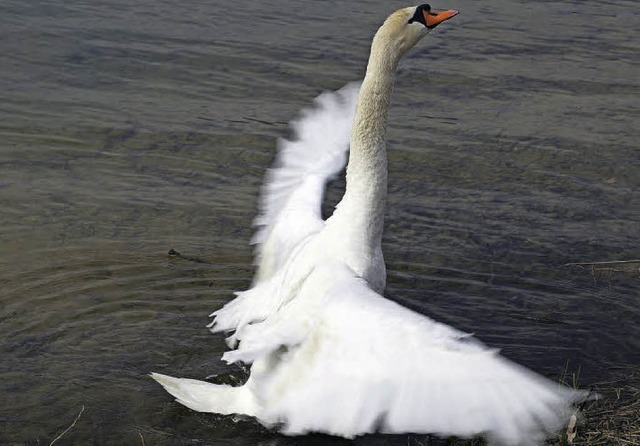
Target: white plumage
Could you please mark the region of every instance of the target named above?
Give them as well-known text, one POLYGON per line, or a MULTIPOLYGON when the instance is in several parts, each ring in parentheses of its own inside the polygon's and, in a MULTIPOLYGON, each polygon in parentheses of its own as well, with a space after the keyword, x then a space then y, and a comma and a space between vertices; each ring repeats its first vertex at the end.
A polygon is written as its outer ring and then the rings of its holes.
POLYGON ((352 83, 335 92, 326 92, 317 97, 313 108, 304 111, 301 119, 290 123, 295 137, 291 141, 282 139, 278 141, 278 154, 273 167, 268 171, 261 195, 259 216, 253 221, 257 229, 252 241, 256 246, 256 262, 259 268, 256 281, 264 280, 280 269, 295 247, 308 235, 319 232, 324 225, 321 214, 321 206, 326 182, 339 173, 345 166, 351 130, 360 83, 352 83))
MULTIPOLYGON (((253 286, 216 312, 211 331, 235 331, 228 341, 235 349, 223 354, 224 361, 252 364, 250 377, 243 386, 234 387, 152 374, 179 402, 197 411, 249 415, 288 434, 322 432, 347 437, 373 432, 400 433, 408 432, 463 436, 485 435, 490 442, 506 446, 535 445, 560 428, 572 414, 571 404, 585 395, 560 386, 510 362, 469 335, 420 315, 380 296, 386 282, 381 243, 387 177, 385 136, 387 113, 396 67, 400 57, 429 31, 434 15, 421 23, 418 15, 431 13, 423 7, 401 9, 389 17, 374 38, 367 73, 361 87, 352 84, 335 93, 325 93, 294 127, 298 139, 280 142, 278 157, 264 187, 255 239, 258 270, 253 286), (335 212, 325 223, 319 211, 326 182, 343 168, 350 145, 346 193, 335 212)), ((452 17, 456 11, 446 11, 439 21, 452 17)))

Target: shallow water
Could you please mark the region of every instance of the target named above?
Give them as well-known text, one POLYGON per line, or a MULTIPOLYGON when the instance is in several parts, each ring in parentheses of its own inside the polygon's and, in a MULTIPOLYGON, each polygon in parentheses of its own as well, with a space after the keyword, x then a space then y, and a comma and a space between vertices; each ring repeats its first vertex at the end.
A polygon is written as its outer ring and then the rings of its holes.
MULTIPOLYGON (((67 444, 162 444, 340 444, 344 441, 318 436, 290 439, 268 432, 253 421, 193 413, 177 404, 145 375, 151 370, 198 378, 230 371, 219 359, 225 342, 205 329, 208 315, 250 284, 252 269, 249 241, 259 185, 274 155, 275 138, 288 135, 287 123, 323 89, 334 89, 362 77, 370 38, 385 15, 404 4, 379 1, 350 2, 269 1, 248 5, 225 1, 178 4, 174 2, 7 2, 0 7, 0 317, 0 444, 48 444, 84 410, 74 427, 63 438, 67 444), (170 248, 205 261, 200 263, 167 256, 170 248)), ((439 27, 404 60, 398 76, 389 125, 390 191, 384 247, 389 273, 387 295, 423 313, 475 334, 510 357, 550 377, 580 369, 582 386, 608 378, 616 367, 640 365, 639 271, 593 275, 566 262, 639 259, 640 119, 640 13, 634 1, 579 2, 461 1, 433 6, 460 8, 461 15, 439 27)), ((366 436, 356 444, 413 444, 418 436, 366 436)), ((335 202, 342 186, 338 180, 329 191, 328 202, 335 202)))

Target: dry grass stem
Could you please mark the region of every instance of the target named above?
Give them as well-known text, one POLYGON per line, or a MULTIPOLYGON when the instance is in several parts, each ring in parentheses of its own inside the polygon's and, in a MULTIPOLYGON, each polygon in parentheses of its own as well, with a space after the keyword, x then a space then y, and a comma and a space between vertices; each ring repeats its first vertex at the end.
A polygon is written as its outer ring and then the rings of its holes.
POLYGON ((640 446, 640 367, 630 367, 622 371, 619 379, 595 385, 593 389, 603 397, 599 400, 590 402, 582 409, 584 416, 584 423, 575 439, 571 444, 582 446, 597 446, 601 445, 614 446, 640 446))
POLYGON ((69 431, 73 428, 81 416, 85 409, 85 407, 83 404, 80 411, 71 425, 60 434, 51 442, 49 446, 51 446, 61 438, 69 431))
POLYGON ((632 264, 640 264, 640 260, 622 260, 618 261, 604 261, 586 262, 568 263, 564 266, 580 266, 603 265, 609 265, 632 264))
POLYGON ((563 265, 566 267, 573 267, 589 271, 593 277, 594 281, 598 278, 606 279, 610 281, 614 277, 614 273, 637 274, 640 276, 640 260, 622 260, 618 261, 604 261, 584 262, 568 263, 563 265))
POLYGON ((568 444, 572 444, 574 439, 575 439, 577 432, 576 430, 577 418, 575 414, 573 414, 570 419, 567 429, 566 433, 568 444))

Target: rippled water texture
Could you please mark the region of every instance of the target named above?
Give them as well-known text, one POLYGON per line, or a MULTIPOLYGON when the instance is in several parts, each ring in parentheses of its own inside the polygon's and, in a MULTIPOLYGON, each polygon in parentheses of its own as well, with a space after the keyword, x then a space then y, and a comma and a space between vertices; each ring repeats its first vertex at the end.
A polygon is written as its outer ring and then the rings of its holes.
MULTIPOLYGON (((251 282, 252 268, 249 241, 259 184, 274 155, 275 138, 288 135, 287 123, 320 92, 362 78, 371 36, 387 14, 404 3, 375 0, 354 2, 264 1, 259 3, 138 1, 49 2, 5 0, 0 7, 0 431, 0 444, 47 444, 85 410, 64 438, 65 444, 229 445, 342 443, 320 435, 291 440, 268 432, 252 421, 194 413, 177 404, 145 375, 152 370, 197 378, 229 371, 219 360, 225 343, 204 328, 210 314, 251 282), (200 263, 166 256, 170 248, 205 261, 200 263)), ((459 1, 432 6, 459 9, 462 14, 439 27, 404 60, 397 80, 389 129, 390 191, 384 247, 389 268, 387 295, 419 311, 477 335, 512 358, 548 376, 580 369, 583 386, 608 377, 619 366, 639 366, 639 272, 597 273, 565 266, 567 262, 639 259, 640 113, 640 12, 635 1, 459 1)), ((417 436, 367 436, 357 444, 412 444, 417 436)), ((340 180, 330 189, 329 202, 338 199, 340 180)))

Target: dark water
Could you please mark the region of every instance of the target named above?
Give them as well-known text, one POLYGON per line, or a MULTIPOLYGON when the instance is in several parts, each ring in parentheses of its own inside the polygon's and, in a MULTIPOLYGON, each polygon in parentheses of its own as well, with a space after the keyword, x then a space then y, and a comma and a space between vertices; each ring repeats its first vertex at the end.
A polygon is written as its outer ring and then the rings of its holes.
MULTIPOLYGON (((320 92, 362 78, 370 37, 389 12, 406 4, 375 0, 356 2, 199 2, 137 1, 50 2, 5 0, 0 7, 0 350, 0 444, 48 444, 84 410, 74 427, 56 444, 247 445, 343 443, 323 436, 288 439, 266 431, 252 421, 194 413, 178 405, 145 375, 151 370, 198 378, 229 371, 219 360, 225 343, 204 328, 209 314, 250 283, 252 271, 249 241, 259 184, 274 155, 274 138, 287 135, 287 123, 320 92), (207 262, 199 263, 166 256, 170 247, 207 262)), ((518 361, 549 377, 580 369, 582 386, 609 378, 619 366, 638 367, 640 342, 639 271, 592 274, 564 263, 640 258, 640 129, 640 12, 635 1, 460 1, 432 6, 461 9, 461 15, 438 28, 409 55, 400 68, 390 119, 390 195, 384 246, 389 272, 387 295, 414 309, 473 333, 518 361)), ((357 444, 414 444, 418 436, 367 436, 357 444)), ((339 196, 339 181, 329 193, 330 201, 339 196)))

